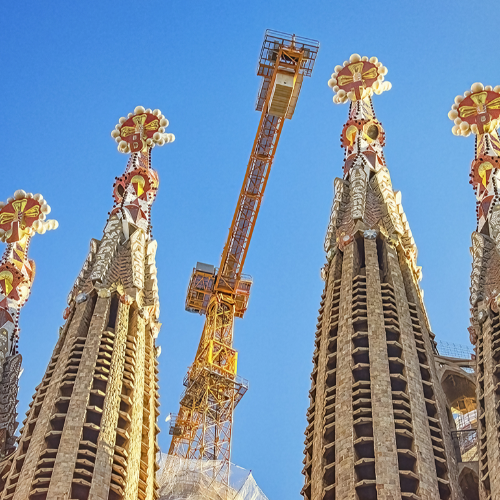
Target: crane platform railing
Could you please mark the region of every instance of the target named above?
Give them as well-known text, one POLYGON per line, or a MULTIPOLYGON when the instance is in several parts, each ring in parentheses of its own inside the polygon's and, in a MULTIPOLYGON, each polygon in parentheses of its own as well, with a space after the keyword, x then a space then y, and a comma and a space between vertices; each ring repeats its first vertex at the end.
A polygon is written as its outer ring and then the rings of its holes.
MULTIPOLYGON (((198 262, 191 275, 187 291, 185 309, 189 312, 198 313, 202 315, 206 314, 211 297, 215 294, 215 283, 218 269, 210 265, 198 262)), ((221 285, 222 290, 226 293, 230 294, 234 294, 235 306, 235 317, 242 318, 248 306, 250 292, 253 281, 252 277, 248 275, 242 274, 238 282, 234 279, 224 278, 221 285)))

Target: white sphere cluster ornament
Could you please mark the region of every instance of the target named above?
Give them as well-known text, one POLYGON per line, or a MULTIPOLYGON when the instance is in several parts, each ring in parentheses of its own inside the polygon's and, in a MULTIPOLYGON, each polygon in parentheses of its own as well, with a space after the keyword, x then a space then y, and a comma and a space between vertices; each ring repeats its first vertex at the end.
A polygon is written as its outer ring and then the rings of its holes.
POLYGON ((356 54, 352 54, 349 61, 344 61, 343 65, 336 66, 328 84, 334 92, 333 102, 339 104, 347 102, 348 100, 353 101, 362 100, 375 94, 379 94, 392 88, 391 82, 385 81, 385 76, 389 70, 375 57, 370 58, 356 54))
POLYGON ((57 220, 47 220, 46 216, 50 213, 51 209, 41 194, 36 194, 28 193, 23 190, 17 190, 12 198, 8 198, 6 202, 0 202, 0 241, 11 243, 19 241, 26 236, 31 236, 36 233, 43 234, 48 230, 55 230, 58 226, 57 220))
POLYGON ((127 117, 120 118, 119 122, 111 133, 118 145, 118 151, 125 153, 132 153, 146 150, 155 146, 162 146, 175 140, 175 136, 170 133, 166 133, 165 130, 169 123, 159 109, 151 110, 138 105, 133 113, 129 113, 127 117))
POLYGON ((484 86, 482 83, 476 82, 462 95, 456 97, 448 116, 454 123, 452 130, 453 135, 468 137, 471 133, 478 135, 495 131, 500 125, 500 86, 484 86))

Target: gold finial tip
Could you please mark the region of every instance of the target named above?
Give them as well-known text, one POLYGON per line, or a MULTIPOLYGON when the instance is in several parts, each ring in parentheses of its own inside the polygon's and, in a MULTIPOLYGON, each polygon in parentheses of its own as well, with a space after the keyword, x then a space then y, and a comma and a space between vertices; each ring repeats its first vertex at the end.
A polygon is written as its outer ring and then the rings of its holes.
POLYGON ((476 82, 462 95, 456 96, 448 116, 454 123, 452 130, 453 135, 468 137, 472 133, 478 135, 494 132, 500 125, 500 86, 484 86, 481 82, 476 82))
POLYGON ((356 54, 352 54, 349 61, 344 61, 343 66, 337 65, 328 83, 334 93, 333 102, 337 104, 344 103, 348 101, 355 101, 367 98, 374 94, 379 94, 392 88, 391 82, 385 81, 385 76, 388 72, 387 68, 375 57, 370 58, 356 54))
POLYGON ((159 109, 152 110, 149 108, 147 109, 142 106, 137 106, 133 113, 129 113, 126 117, 121 117, 115 128, 111 133, 112 137, 118 145, 118 151, 124 153, 132 153, 151 149, 156 146, 162 146, 167 143, 175 141, 175 135, 164 132, 169 123, 159 109))

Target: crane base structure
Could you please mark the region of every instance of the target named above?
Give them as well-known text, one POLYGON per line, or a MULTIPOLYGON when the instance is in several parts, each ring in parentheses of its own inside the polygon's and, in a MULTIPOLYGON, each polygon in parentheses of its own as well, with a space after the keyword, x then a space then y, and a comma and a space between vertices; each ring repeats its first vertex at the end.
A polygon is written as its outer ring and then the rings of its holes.
POLYGON ((269 500, 258 486, 251 472, 234 464, 230 464, 230 477, 229 484, 214 483, 212 476, 213 468, 219 465, 217 461, 206 460, 202 461, 186 459, 165 454, 161 454, 159 460, 159 469, 157 473, 157 479, 159 487, 159 500, 269 500))

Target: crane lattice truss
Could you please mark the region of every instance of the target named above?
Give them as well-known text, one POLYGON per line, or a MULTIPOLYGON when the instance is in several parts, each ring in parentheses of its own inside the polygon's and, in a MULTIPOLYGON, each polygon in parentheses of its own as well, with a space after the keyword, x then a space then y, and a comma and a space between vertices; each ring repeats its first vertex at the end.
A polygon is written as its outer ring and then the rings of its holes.
POLYGON ((179 413, 171 419, 170 433, 172 438, 169 454, 188 458, 214 460, 219 464, 213 472, 214 479, 228 484, 229 475, 230 451, 233 411, 247 390, 249 384, 237 375, 237 352, 233 347, 233 331, 234 317, 243 317, 246 310, 252 281, 249 277, 242 274, 244 263, 285 119, 290 119, 293 115, 304 77, 311 75, 319 46, 318 42, 267 30, 262 48, 258 68, 258 75, 263 77, 256 107, 262 114, 237 205, 222 256, 219 268, 199 263, 193 272, 188 289, 186 310, 206 315, 206 320, 194 362, 189 369, 184 381, 185 389, 181 399, 179 413))

